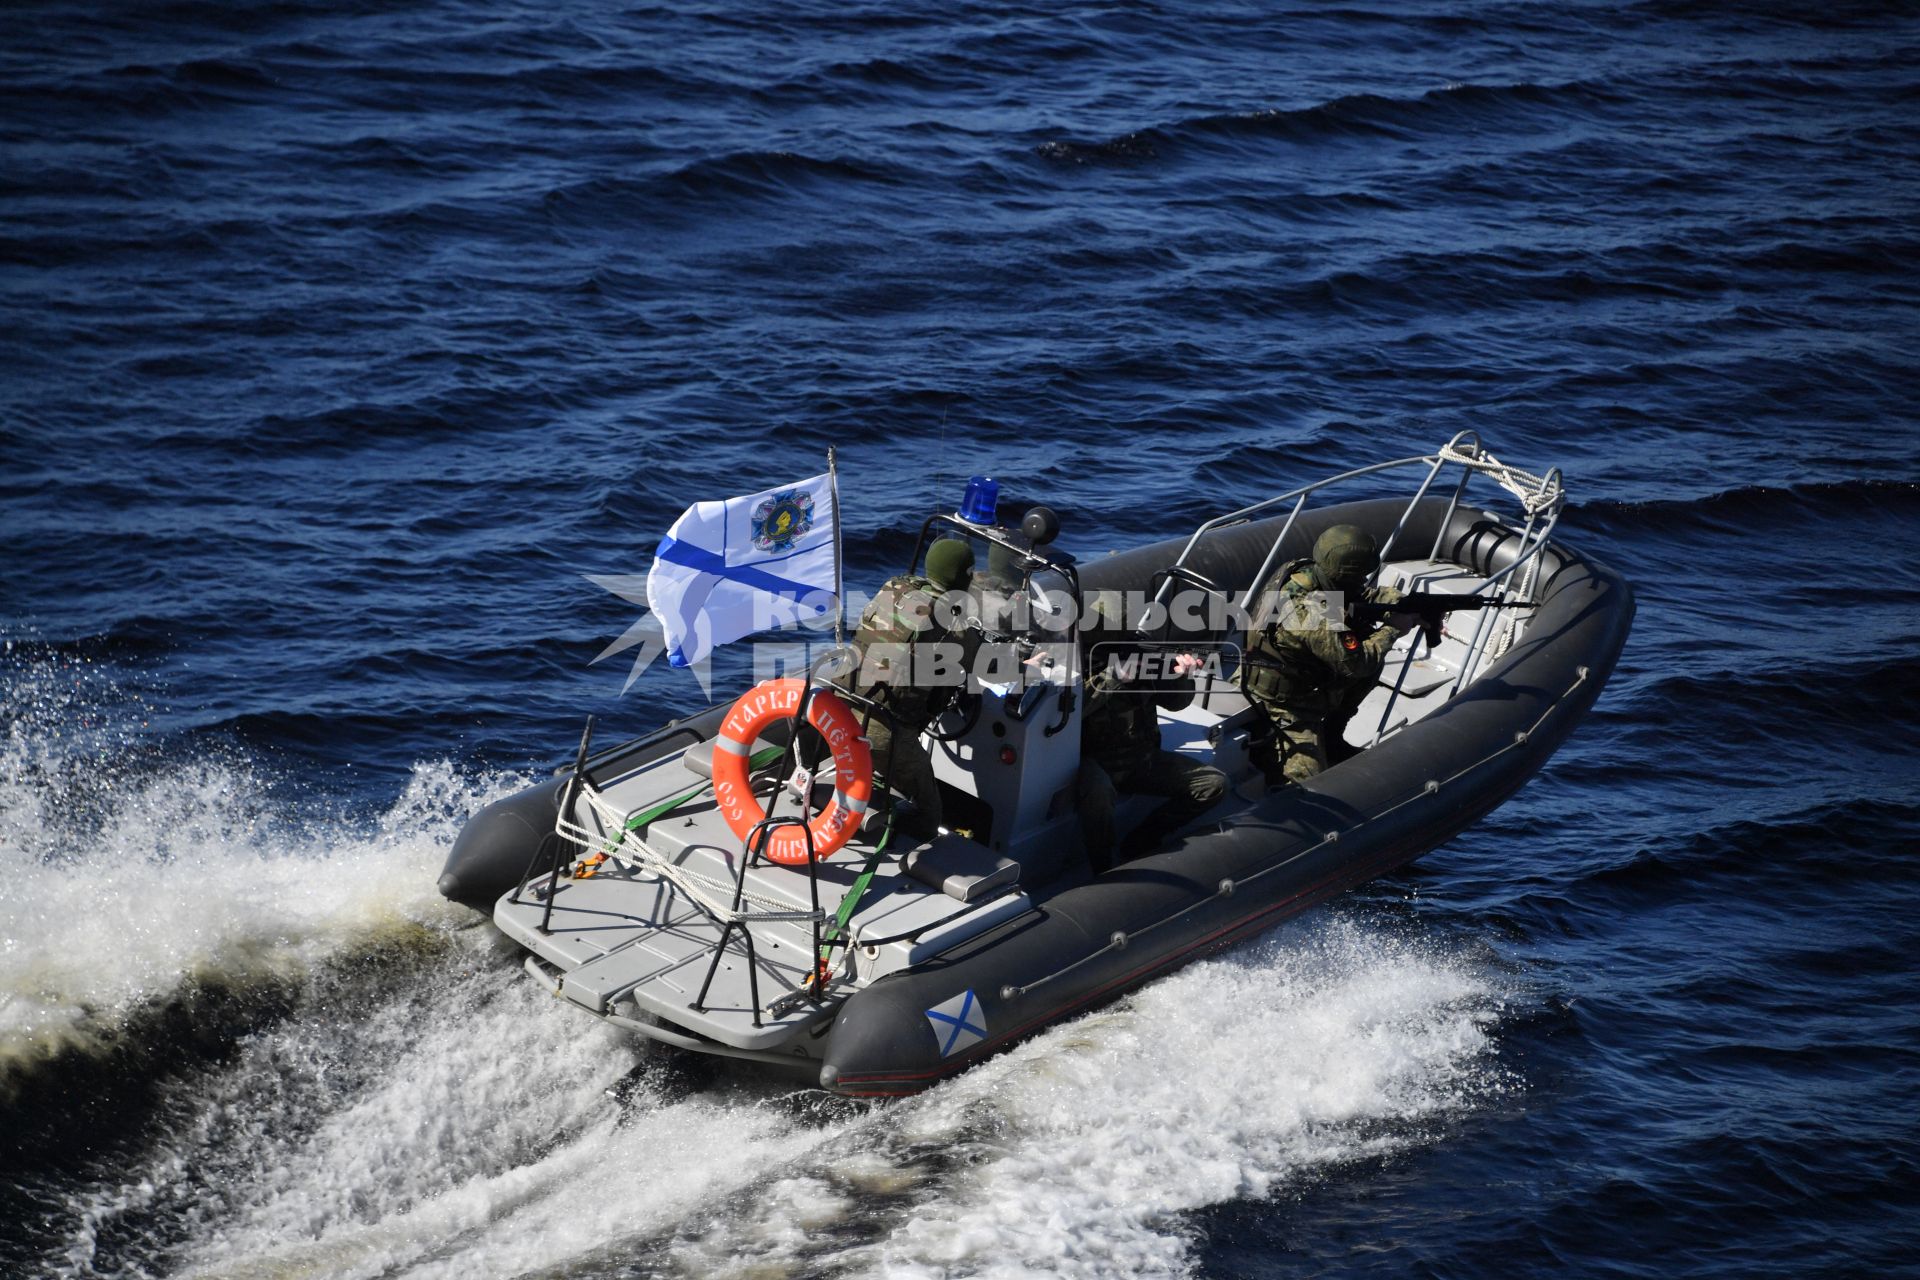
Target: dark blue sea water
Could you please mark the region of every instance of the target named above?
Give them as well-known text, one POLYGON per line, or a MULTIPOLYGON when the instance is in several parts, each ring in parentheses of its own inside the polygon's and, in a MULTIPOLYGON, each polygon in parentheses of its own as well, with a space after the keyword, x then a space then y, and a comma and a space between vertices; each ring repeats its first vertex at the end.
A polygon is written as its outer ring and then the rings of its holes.
POLYGON ((1920 1266, 1920 728, 1920 13, 1871 4, 683 5, 177 3, 12 6, 0 48, 0 1273, 69 1275, 1884 1275, 1920 1266), (704 701, 686 674, 589 662, 636 614, 582 575, 635 573, 683 506, 809 475, 840 448, 851 582, 877 582, 971 471, 1058 507, 1078 553, 1132 545, 1336 468, 1424 451, 1468 427, 1514 464, 1564 468, 1573 498, 1562 534, 1636 582, 1640 618, 1613 684, 1549 768, 1495 814, 1403 873, 903 1104, 843 1110, 742 1081, 704 1089, 527 989, 512 957, 435 896, 432 881, 463 816, 568 752, 585 712, 618 735, 704 701))

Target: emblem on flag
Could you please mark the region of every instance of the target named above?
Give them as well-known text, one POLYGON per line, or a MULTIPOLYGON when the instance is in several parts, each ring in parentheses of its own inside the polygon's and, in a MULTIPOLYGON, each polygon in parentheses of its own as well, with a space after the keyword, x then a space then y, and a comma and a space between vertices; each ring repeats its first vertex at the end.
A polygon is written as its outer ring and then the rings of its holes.
POLYGON ((775 554, 787 552, 813 528, 813 496, 803 489, 788 489, 775 493, 757 505, 751 515, 751 543, 759 551, 775 554))

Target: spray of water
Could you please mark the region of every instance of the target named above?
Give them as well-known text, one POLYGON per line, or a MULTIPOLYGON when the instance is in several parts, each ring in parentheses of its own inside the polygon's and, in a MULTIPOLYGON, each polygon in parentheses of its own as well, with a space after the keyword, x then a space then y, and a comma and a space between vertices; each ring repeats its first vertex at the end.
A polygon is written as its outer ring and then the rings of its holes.
POLYGON ((1189 1246, 1181 1215, 1223 1201, 1270 1196, 1279 1187, 1322 1170, 1423 1139, 1431 1122, 1470 1107, 1503 1084, 1490 1039, 1500 1006, 1488 976, 1344 918, 1320 917, 1155 985, 1124 1005, 1068 1026, 925 1100, 903 1120, 914 1141, 932 1141, 941 1131, 965 1135, 966 1149, 948 1186, 873 1250, 875 1269, 889 1275, 1178 1275, 1187 1269, 1189 1246))
POLYGON ((883 1107, 806 1107, 772 1086, 688 1094, 669 1090, 653 1051, 598 1027, 516 977, 510 955, 481 933, 469 933, 381 984, 349 968, 320 980, 298 1014, 249 1040, 235 1066, 196 1086, 190 1116, 125 1183, 84 1196, 59 1269, 70 1276, 165 1271, 197 1276, 507 1276, 524 1274, 720 1276, 849 1275, 1180 1275, 1192 1261, 1186 1214, 1230 1199, 1263 1197, 1330 1169, 1429 1140, 1438 1125, 1507 1086, 1492 1052, 1498 992, 1486 976, 1365 924, 1324 916, 1182 973, 1113 1008, 1060 1028, 918 1098, 883 1107), (610 1088, 628 1078, 624 1103, 610 1088))
POLYGON ((354 822, 295 813, 273 799, 274 786, 239 752, 170 753, 155 749, 139 729, 146 708, 122 695, 105 673, 76 658, 10 660, 0 698, 6 736, 0 743, 0 1097, 17 1078, 62 1053, 109 1048, 132 1021, 199 988, 295 983, 328 957, 424 928, 445 929, 465 921, 433 892, 434 875, 459 824, 475 806, 524 782, 507 776, 473 777, 443 762, 419 764, 401 795, 380 815, 354 822))

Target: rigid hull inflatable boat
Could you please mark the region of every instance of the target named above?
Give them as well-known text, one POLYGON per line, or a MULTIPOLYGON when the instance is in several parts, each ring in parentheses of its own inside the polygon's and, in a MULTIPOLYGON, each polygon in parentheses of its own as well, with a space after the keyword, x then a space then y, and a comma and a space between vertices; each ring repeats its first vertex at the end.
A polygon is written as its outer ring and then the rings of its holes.
MULTIPOLYGON (((1274 570, 1301 557, 1331 525, 1359 525, 1382 547, 1381 585, 1477 598, 1482 607, 1401 637, 1346 735, 1355 753, 1304 783, 1269 789, 1249 750, 1268 722, 1217 665, 1182 711, 1159 714, 1163 747, 1214 763, 1234 784, 1226 800, 1148 853, 1097 877, 1087 869, 1075 800, 1080 738, 1076 671, 1025 664, 1014 681, 975 680, 927 735, 952 829, 911 840, 893 826, 883 790, 863 807, 864 744, 843 723, 850 698, 806 679, 782 680, 608 750, 580 755, 554 779, 482 809, 458 838, 439 885, 446 896, 484 911, 525 951, 527 972, 587 1013, 680 1049, 767 1064, 847 1095, 915 1092, 1023 1038, 1410 861, 1487 813, 1537 771, 1596 699, 1629 633, 1633 594, 1621 577, 1551 538, 1565 498, 1557 471, 1535 476, 1501 464, 1464 435, 1435 453, 1350 471, 1210 521, 1191 535, 1075 567, 1035 538, 937 516, 923 532, 915 563, 934 527, 981 537, 1014 558, 1023 592, 1204 592, 1249 607, 1274 570), (1323 494, 1401 470, 1420 481, 1413 496, 1323 505, 1323 494), (755 774, 749 816, 790 809, 739 834, 739 781, 755 774), (796 711, 820 731, 811 760, 788 731, 796 711), (1513 518, 1482 509, 1486 489, 1504 490, 1513 518), (846 841, 830 858, 807 856, 827 834, 846 841)), ((1123 795, 1117 821, 1123 832, 1155 803, 1123 795)))

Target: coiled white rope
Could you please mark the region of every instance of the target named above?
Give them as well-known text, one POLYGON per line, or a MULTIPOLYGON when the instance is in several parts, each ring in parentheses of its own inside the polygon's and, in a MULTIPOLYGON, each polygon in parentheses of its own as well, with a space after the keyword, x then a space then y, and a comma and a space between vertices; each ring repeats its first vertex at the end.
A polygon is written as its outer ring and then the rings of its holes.
POLYGON ((1537 475, 1500 462, 1490 454, 1476 447, 1464 450, 1451 444, 1442 446, 1437 456, 1444 461, 1454 462, 1489 477, 1517 499, 1529 515, 1546 514, 1557 510, 1565 501, 1565 489, 1556 477, 1537 475))
POLYGON ((579 793, 601 824, 601 830, 592 832, 563 813, 557 816, 555 833, 583 848, 595 847, 618 865, 658 876, 701 904, 712 915, 723 922, 825 921, 825 911, 796 910, 788 902, 741 887, 741 908, 733 907, 734 881, 705 875, 675 862, 655 850, 625 825, 630 815, 616 810, 597 790, 583 781, 579 793))

